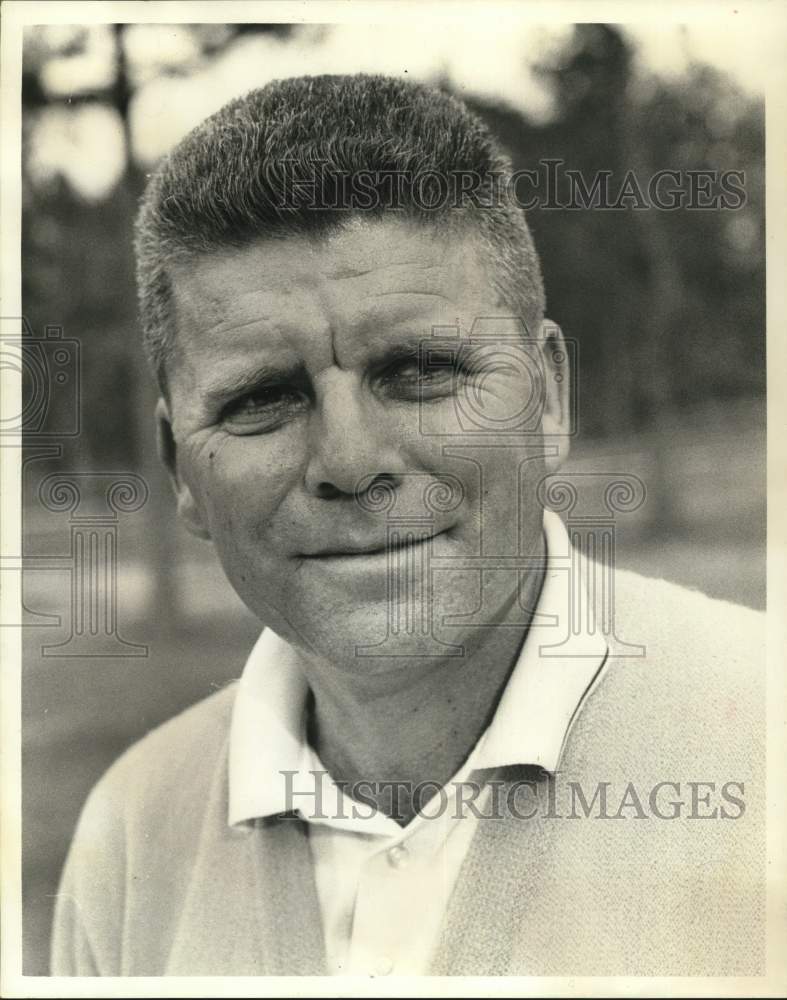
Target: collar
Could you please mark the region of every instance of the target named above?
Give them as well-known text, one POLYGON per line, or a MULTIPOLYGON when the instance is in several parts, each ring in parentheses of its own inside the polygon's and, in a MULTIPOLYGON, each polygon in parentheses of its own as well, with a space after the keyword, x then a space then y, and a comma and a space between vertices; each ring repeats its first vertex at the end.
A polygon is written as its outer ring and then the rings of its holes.
MULTIPOLYGON (((547 565, 539 599, 521 651, 491 722, 465 764, 475 770, 530 763, 554 773, 571 727, 606 658, 608 645, 597 630, 591 614, 583 616, 579 629, 573 633, 568 624, 578 616, 572 612, 572 574, 577 568, 565 527, 556 513, 544 512, 547 565)), ((294 772, 294 788, 302 775, 314 784, 309 772, 323 767, 307 740, 305 710, 309 688, 292 647, 266 627, 252 649, 238 685, 230 729, 229 758, 229 821, 230 825, 283 812, 287 807, 282 771, 294 772)), ((583 579, 580 593, 585 597, 587 589, 583 579)))

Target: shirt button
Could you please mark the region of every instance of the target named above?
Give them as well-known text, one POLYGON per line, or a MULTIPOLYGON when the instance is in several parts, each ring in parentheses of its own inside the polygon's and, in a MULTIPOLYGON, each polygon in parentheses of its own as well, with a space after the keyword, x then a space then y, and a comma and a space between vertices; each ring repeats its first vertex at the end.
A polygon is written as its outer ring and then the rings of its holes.
POLYGON ((408 863, 410 855, 406 847, 402 845, 396 845, 387 852, 388 861, 391 866, 396 869, 403 868, 408 863))
POLYGON ((377 975, 384 976, 390 974, 394 965, 393 961, 388 957, 383 956, 377 961, 375 971, 377 975))

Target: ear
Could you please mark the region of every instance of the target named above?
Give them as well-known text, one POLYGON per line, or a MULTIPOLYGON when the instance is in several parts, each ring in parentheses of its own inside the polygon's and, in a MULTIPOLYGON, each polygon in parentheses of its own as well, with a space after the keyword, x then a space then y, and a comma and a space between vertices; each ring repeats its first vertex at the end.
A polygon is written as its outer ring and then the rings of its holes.
POLYGON ((176 498, 178 515, 191 533, 200 538, 209 539, 210 535, 190 489, 178 472, 177 457, 177 448, 168 404, 163 398, 159 398, 155 411, 157 434, 157 445, 159 457, 167 470, 176 498))
POLYGON ((570 382, 571 374, 566 346, 562 331, 556 323, 545 318, 541 330, 541 338, 545 375, 545 402, 542 420, 542 431, 546 445, 558 446, 558 452, 547 456, 545 462, 549 472, 556 472, 569 456, 569 435, 571 428, 571 414, 570 409, 571 399, 570 382))

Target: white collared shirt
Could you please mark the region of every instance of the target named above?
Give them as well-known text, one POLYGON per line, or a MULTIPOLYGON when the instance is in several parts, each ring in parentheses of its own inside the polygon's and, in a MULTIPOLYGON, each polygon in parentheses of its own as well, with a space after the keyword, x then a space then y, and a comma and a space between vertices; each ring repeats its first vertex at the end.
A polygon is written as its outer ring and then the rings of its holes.
POLYGON ((459 772, 404 828, 387 815, 348 797, 332 780, 306 737, 307 684, 292 647, 266 628, 249 656, 237 693, 230 732, 229 789, 229 824, 234 825, 296 809, 307 822, 324 933, 327 966, 331 974, 425 974, 436 944, 451 891, 481 815, 487 810, 488 786, 474 799, 474 789, 497 768, 528 763, 554 773, 569 729, 608 654, 605 638, 596 630, 591 613, 578 629, 568 535, 558 515, 547 512, 544 518, 547 554, 547 569, 531 626, 492 720, 459 772))

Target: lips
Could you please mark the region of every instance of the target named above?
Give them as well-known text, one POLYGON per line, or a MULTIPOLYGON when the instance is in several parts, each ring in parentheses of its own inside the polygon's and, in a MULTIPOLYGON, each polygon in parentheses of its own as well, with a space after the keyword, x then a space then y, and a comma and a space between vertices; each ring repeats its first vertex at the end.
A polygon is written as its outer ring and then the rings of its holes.
POLYGON ((390 553, 400 549, 419 546, 445 533, 444 530, 431 535, 418 537, 407 537, 403 539, 382 543, 378 541, 360 544, 350 544, 328 548, 312 553, 302 553, 302 558, 311 560, 332 559, 343 559, 355 557, 371 556, 390 553))

